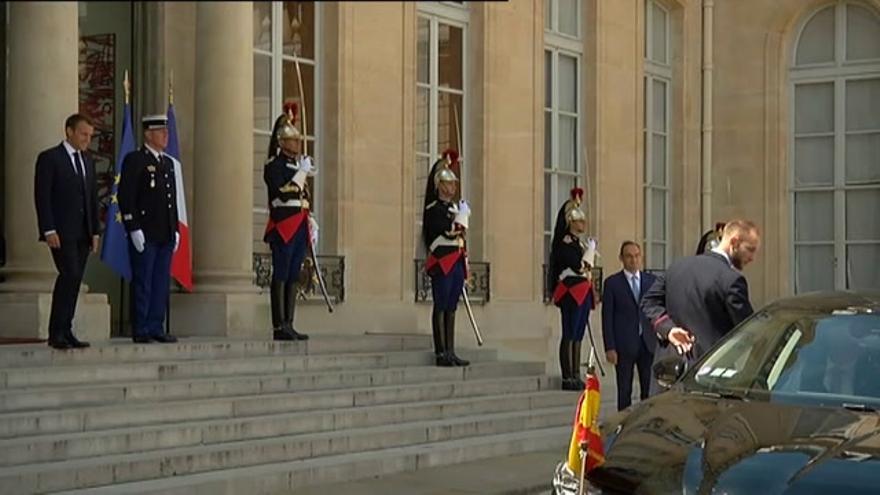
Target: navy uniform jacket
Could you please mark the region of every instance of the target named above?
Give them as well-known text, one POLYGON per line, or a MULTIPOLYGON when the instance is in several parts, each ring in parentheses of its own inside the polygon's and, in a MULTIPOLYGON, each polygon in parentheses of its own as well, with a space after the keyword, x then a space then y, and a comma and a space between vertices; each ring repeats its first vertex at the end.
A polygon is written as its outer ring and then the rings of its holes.
MULTIPOLYGON (((570 233, 566 233, 556 249, 551 252, 550 264, 556 279, 550 281, 553 285, 553 301, 559 307, 568 298, 577 305, 581 305, 593 289, 589 268, 583 262, 583 257, 587 247, 580 238, 570 233), (570 268, 570 273, 561 280, 557 278, 570 268)), ((591 308, 595 307, 596 300, 595 293, 591 308)))
POLYGON ((65 239, 88 239, 99 234, 100 226, 98 216, 97 183, 94 163, 85 153, 81 154, 86 173, 85 188, 81 177, 75 173, 73 163, 63 143, 39 153, 36 164, 34 193, 38 220, 39 240, 44 241, 44 232, 55 230, 63 243, 65 239))
POLYGON ((464 241, 461 231, 456 230, 454 226, 454 220, 458 210, 456 203, 439 199, 427 206, 424 212, 423 221, 427 237, 434 246, 432 250, 430 243, 426 248, 428 255, 426 262, 426 270, 431 274, 438 274, 439 269, 443 274, 447 274, 455 263, 464 253, 464 241))
POLYGON ((741 272, 732 267, 723 255, 713 252, 681 258, 671 264, 664 276, 660 276, 644 296, 640 306, 660 339, 662 348, 655 353, 655 360, 677 353, 673 346, 668 345, 668 333, 674 327, 681 327, 691 332, 695 338, 693 358, 699 358, 727 333, 753 313, 749 299, 747 282, 741 272))
POLYGON ((639 271, 640 293, 638 302, 634 296, 625 273, 622 270, 606 278, 604 283, 602 308, 603 336, 605 351, 615 350, 619 356, 634 359, 638 356, 642 340, 649 352, 653 353, 657 344, 657 338, 649 320, 645 317, 639 305, 643 297, 656 280, 655 276, 643 271, 639 271), (642 336, 639 335, 639 326, 641 322, 642 336))
POLYGON ((176 200, 176 186, 173 163, 164 153, 159 160, 145 146, 127 154, 124 159, 121 179, 118 192, 118 202, 127 232, 143 230, 146 242, 166 243, 174 241, 174 235, 178 230, 178 214, 176 200))
POLYGON ((307 187, 301 188, 291 181, 298 170, 297 157, 291 157, 282 152, 264 164, 263 178, 266 185, 268 194, 269 220, 264 237, 264 242, 280 241, 289 242, 289 238, 283 240, 282 231, 292 234, 305 223, 305 218, 310 206, 308 201, 310 196, 307 187), (289 227, 290 232, 284 227, 289 227))

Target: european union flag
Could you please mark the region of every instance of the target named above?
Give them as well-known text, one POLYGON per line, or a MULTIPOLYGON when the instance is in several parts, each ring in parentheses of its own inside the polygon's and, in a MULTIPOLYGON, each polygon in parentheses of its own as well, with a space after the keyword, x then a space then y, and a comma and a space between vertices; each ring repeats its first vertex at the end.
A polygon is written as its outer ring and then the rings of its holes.
POLYGON ((124 157, 130 152, 136 149, 131 120, 130 104, 126 103, 124 109, 122 137, 120 148, 116 164, 110 204, 107 213, 107 222, 101 254, 101 260, 122 277, 128 281, 132 279, 132 274, 128 244, 128 237, 122 219, 117 196, 122 170, 124 157))

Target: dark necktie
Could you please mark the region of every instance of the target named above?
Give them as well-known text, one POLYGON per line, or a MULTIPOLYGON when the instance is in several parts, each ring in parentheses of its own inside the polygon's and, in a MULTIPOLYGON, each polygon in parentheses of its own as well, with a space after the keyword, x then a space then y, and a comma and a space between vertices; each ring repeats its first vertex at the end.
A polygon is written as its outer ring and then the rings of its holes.
POLYGON ((84 166, 80 157, 80 153, 78 151, 74 153, 74 158, 76 166, 76 171, 79 176, 81 180, 85 181, 85 173, 84 166))

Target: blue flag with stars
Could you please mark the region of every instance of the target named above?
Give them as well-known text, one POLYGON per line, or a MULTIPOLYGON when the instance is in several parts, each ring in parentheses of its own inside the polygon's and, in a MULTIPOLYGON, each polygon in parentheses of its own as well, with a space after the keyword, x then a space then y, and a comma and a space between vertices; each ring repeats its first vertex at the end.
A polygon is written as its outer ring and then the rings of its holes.
POLYGON ((130 152, 135 150, 135 142, 132 129, 130 105, 126 103, 124 109, 122 137, 116 165, 110 203, 107 211, 105 232, 101 255, 101 260, 120 276, 130 282, 132 274, 129 254, 128 237, 123 223, 117 196, 122 170, 124 157, 130 152))

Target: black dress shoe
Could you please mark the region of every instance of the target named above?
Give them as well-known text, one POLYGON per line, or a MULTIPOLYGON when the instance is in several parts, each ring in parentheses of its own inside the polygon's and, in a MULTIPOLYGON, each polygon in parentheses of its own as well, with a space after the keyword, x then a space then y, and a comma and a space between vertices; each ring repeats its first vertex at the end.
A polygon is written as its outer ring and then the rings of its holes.
POLYGON ((453 367, 455 366, 454 362, 450 358, 449 353, 442 353, 440 354, 435 354, 435 362, 436 366, 441 367, 453 367))
POLYGON ((449 360, 454 364, 452 365, 460 367, 469 366, 470 362, 459 357, 453 352, 448 352, 449 360))
POLYGON ((74 348, 69 341, 65 340, 55 340, 49 339, 47 343, 52 348, 60 350, 64 350, 74 348))
POLYGON ((294 336, 296 340, 302 340, 300 341, 308 340, 309 338, 308 334, 303 334, 298 332, 294 329, 290 327, 289 332, 294 336))
POLYGON ((284 329, 273 330, 273 339, 277 341, 293 341, 297 340, 296 336, 284 329))
POLYGON ((581 391, 584 389, 578 386, 577 382, 574 379, 564 378, 562 380, 562 384, 561 389, 567 391, 581 391))
POLYGON ((169 334, 164 334, 160 335, 151 337, 154 341, 162 343, 175 343, 179 340, 174 336, 169 334))
POLYGON ((86 348, 90 347, 90 343, 85 341, 81 341, 71 334, 66 339, 72 348, 86 348))
POLYGON ((152 338, 148 336, 133 336, 132 339, 134 343, 146 344, 152 342, 152 338))

